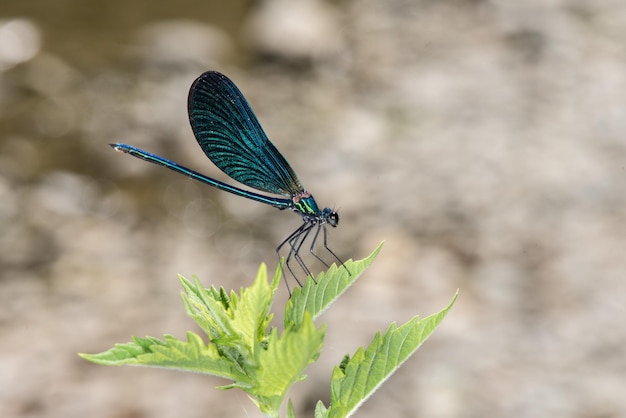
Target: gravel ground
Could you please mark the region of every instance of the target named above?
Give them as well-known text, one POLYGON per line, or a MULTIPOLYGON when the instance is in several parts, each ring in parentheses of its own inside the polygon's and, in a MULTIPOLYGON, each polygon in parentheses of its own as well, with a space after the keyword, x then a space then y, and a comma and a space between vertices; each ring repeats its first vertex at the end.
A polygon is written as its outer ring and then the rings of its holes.
MULTIPOLYGON (((626 417, 626 256, 626 4, 621 1, 363 1, 324 2, 275 0, 256 5, 226 27, 200 13, 170 11, 121 35, 112 23, 125 16, 123 6, 106 8, 99 24, 78 26, 70 43, 59 46, 45 22, 61 29, 70 12, 52 23, 25 12, 0 18, 0 417, 260 417, 243 393, 213 389, 225 381, 201 376, 141 368, 106 368, 83 361, 76 352, 100 352, 135 335, 183 335, 193 324, 182 311, 176 274, 197 275, 203 282, 237 289, 251 282, 260 261, 275 267, 274 247, 300 223, 295 216, 196 184, 172 173, 112 152, 107 143, 126 141, 227 181, 199 150, 186 120, 186 94, 193 79, 207 69, 221 70, 245 92, 266 131, 321 205, 338 208, 342 224, 329 237, 333 249, 343 258, 363 258, 383 239, 385 248, 363 278, 323 318, 329 329, 323 355, 291 392, 299 416, 311 416, 315 401, 328 399, 330 371, 343 355, 370 341, 376 330, 442 309, 458 288, 461 296, 447 318, 423 348, 358 411, 358 417, 626 417), (100 57, 99 52, 108 27, 116 41, 100 57)), ((283 286, 276 307, 288 297, 283 286)))

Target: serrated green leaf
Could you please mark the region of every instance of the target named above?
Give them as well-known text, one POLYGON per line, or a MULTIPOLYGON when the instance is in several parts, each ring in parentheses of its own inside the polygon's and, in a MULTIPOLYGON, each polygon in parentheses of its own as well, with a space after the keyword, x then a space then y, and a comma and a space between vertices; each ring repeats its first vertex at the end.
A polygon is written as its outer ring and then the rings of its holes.
POLYGON ((261 264, 254 282, 252 286, 242 289, 239 297, 233 293, 230 304, 232 315, 232 326, 236 331, 241 342, 247 347, 257 347, 259 342, 264 338, 272 316, 269 312, 273 301, 274 295, 279 283, 279 279, 275 276, 271 284, 267 281, 267 272, 265 264, 261 264))
POLYGON ((304 316, 304 312, 309 311, 315 319, 320 315, 352 284, 357 280, 364 271, 373 261, 382 248, 383 242, 365 259, 356 261, 349 260, 344 263, 345 267, 342 266, 338 267, 334 264, 330 267, 328 271, 320 273, 315 281, 308 279, 303 287, 294 289, 285 311, 285 328, 287 328, 292 324, 299 324, 304 316), (346 268, 350 271, 349 275, 346 268))
POLYGON ((354 413, 359 406, 414 353, 431 334, 447 314, 457 298, 458 291, 449 305, 440 312, 423 319, 416 317, 399 327, 392 323, 383 336, 377 333, 372 342, 365 350, 361 346, 348 362, 342 361, 343 368, 338 367, 334 368, 331 386, 331 404, 328 411, 328 417, 347 417, 354 413))
MULTIPOLYGON (((304 378, 304 369, 318 358, 325 334, 325 327, 317 328, 313 321, 313 315, 317 316, 354 282, 380 250, 380 245, 367 259, 355 262, 349 260, 345 265, 351 270, 349 275, 344 268, 331 267, 327 273, 318 275, 318 286, 308 282, 304 288, 295 290, 286 315, 285 330, 279 337, 278 330, 268 331, 272 317, 270 310, 281 276, 280 267, 269 285, 265 265, 260 267, 253 285, 237 294, 213 287, 205 289, 197 278, 190 281, 179 275, 183 289, 182 298, 186 311, 199 325, 209 339, 208 343, 204 342, 201 336, 191 332, 187 333, 187 342, 166 334, 163 340, 152 337, 140 338, 134 337, 131 343, 117 345, 108 351, 96 355, 81 354, 84 359, 106 365, 137 365, 168 368, 209 374, 229 379, 232 383, 221 388, 240 388, 247 392, 258 407, 268 416, 277 417, 286 394, 293 383, 304 378)), ((326 417, 329 411, 320 402, 316 410, 316 417, 326 417)), ((338 380, 345 378, 343 372, 348 371, 351 363, 346 360, 345 369, 339 369, 341 377, 334 372, 338 380)), ((294 417, 293 407, 290 403, 287 407, 287 416, 294 417)))
POLYGON ((293 405, 291 399, 289 399, 287 406, 287 417, 290 418, 295 418, 295 413, 293 405))
POLYGON ((258 368, 255 373, 256 386, 250 389, 249 393, 256 397, 261 404, 277 410, 289 387, 298 380, 302 380, 304 370, 308 365, 317 359, 322 346, 325 333, 324 326, 318 329, 315 325, 310 314, 306 313, 303 319, 302 326, 297 329, 293 327, 285 330, 279 337, 276 328, 271 331, 268 340, 267 349, 259 352, 257 359, 258 368))
POLYGON ((206 345, 200 336, 192 332, 187 332, 187 341, 180 340, 170 335, 166 335, 163 341, 153 337, 141 338, 133 336, 133 342, 124 344, 117 344, 110 350, 97 354, 80 354, 80 356, 90 361, 104 365, 138 365, 152 367, 160 367, 197 372, 212 375, 242 382, 249 383, 249 377, 243 373, 238 367, 222 357, 213 344, 206 345))
POLYGON ((279 277, 275 277, 272 282, 268 285, 266 266, 261 264, 254 282, 249 288, 242 288, 240 296, 232 291, 229 298, 223 289, 218 290, 213 287, 205 289, 197 279, 192 283, 183 277, 179 276, 183 288, 182 297, 187 312, 207 334, 210 340, 217 345, 222 354, 238 364, 242 365, 242 358, 250 358, 259 341, 263 339, 272 317, 269 312, 273 300, 274 294, 279 282, 279 277))
POLYGON ((237 334, 231 325, 229 305, 222 298, 222 293, 213 288, 205 289, 200 281, 195 276, 193 283, 180 275, 178 277, 183 289, 181 295, 185 309, 188 315, 192 317, 209 338, 211 340, 221 338, 223 339, 237 334))
POLYGON ((314 414, 314 418, 326 418, 328 415, 328 410, 325 406, 322 401, 318 401, 316 405, 314 414))

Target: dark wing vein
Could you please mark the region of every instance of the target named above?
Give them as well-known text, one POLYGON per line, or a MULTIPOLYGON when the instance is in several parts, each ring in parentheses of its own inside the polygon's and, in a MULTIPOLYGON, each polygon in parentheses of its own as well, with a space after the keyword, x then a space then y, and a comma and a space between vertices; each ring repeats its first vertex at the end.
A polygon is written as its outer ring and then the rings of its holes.
POLYGON ((206 72, 196 79, 190 90, 188 101, 189 118, 195 137, 206 155, 215 165, 232 178, 241 183, 253 188, 271 193, 290 196, 303 190, 301 183, 287 161, 266 136, 251 108, 240 91, 230 79, 218 72, 206 72))

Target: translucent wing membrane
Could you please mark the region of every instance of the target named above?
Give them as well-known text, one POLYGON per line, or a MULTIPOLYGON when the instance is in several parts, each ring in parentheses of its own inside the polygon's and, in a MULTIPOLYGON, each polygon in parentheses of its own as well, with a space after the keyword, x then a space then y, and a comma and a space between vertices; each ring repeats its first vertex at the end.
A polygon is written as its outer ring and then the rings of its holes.
POLYGON ((189 119, 196 138, 203 151, 214 164, 232 178, 241 183, 253 188, 275 194, 291 196, 304 190, 297 176, 287 161, 266 136, 257 119, 243 95, 231 80, 218 72, 206 72, 195 81, 190 90, 188 101, 189 119))

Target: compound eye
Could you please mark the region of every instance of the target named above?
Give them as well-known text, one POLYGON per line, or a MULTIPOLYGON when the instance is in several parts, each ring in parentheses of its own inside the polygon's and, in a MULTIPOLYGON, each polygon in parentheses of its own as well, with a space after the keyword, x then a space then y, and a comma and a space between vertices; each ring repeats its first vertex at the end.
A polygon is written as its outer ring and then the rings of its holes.
POLYGON ((335 227, 336 227, 339 221, 339 216, 337 212, 332 211, 328 216, 327 219, 327 223, 332 226, 335 227))

